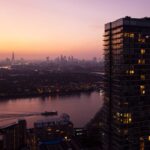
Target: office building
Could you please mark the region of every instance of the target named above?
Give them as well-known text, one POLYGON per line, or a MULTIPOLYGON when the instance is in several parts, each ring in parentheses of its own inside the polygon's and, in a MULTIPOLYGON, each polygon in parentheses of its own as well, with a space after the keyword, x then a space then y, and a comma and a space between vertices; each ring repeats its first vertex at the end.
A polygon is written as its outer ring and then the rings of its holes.
POLYGON ((138 18, 125 17, 113 22, 109 23, 105 25, 104 45, 105 65, 105 75, 104 90, 105 92, 104 105, 102 109, 102 120, 101 124, 103 133, 102 134, 102 146, 104 150, 150 150, 150 18, 144 18, 136 19, 138 18))

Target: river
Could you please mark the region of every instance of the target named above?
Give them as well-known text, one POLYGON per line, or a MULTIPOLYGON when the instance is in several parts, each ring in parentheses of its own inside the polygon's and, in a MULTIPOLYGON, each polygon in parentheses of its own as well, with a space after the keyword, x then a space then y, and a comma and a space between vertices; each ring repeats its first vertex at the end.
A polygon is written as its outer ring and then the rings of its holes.
MULTIPOLYGON (((42 98, 43 97, 29 98, 21 98, 15 99, 1 100, 0 103, 0 112, 2 116, 1 115, 0 122, 0 126, 5 126, 3 125, 9 124, 17 120, 13 116, 10 118, 4 118, 2 119, 3 114, 21 114, 38 113, 46 111, 51 111, 55 110, 58 111, 58 115, 65 113, 69 114, 70 116, 71 121, 73 122, 75 127, 83 127, 89 120, 93 118, 95 114, 99 111, 102 106, 103 102, 103 94, 100 92, 93 92, 89 93, 86 93, 74 94, 59 96, 48 97, 42 98)), ((48 117, 37 115, 36 115, 28 117, 23 117, 27 120, 27 124, 28 128, 29 128, 33 127, 33 123, 38 120, 43 120, 48 118, 48 117)), ((21 119, 23 118, 18 118, 21 119)))

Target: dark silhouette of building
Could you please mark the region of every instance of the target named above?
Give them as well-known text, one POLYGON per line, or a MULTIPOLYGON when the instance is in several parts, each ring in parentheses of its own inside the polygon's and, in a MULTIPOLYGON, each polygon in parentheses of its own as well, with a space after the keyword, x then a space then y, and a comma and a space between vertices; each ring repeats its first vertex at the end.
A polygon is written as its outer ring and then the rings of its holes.
POLYGON ((19 150, 25 146, 26 144, 26 121, 24 120, 19 120, 18 122, 10 124, 6 126, 0 128, 0 150, 19 150))
POLYGON ((14 64, 15 60, 15 55, 13 51, 12 54, 11 63, 14 64))
MULTIPOLYGON (((48 149, 54 149, 50 146, 54 145, 57 147, 62 147, 60 146, 66 139, 67 141, 72 137, 73 133, 73 124, 70 120, 70 119, 69 115, 65 114, 61 114, 63 115, 55 117, 45 120, 38 121, 34 123, 34 127, 33 131, 29 133, 28 139, 28 145, 30 148, 31 149, 35 150, 39 149, 43 149, 40 147, 44 147, 46 146, 50 148, 48 149)), ((64 148, 59 148, 62 149, 64 148)), ((67 150, 67 147, 66 148, 67 150)))
POLYGON ((102 127, 102 145, 104 150, 150 150, 150 18, 139 18, 141 19, 126 17, 110 23, 105 25, 104 45, 105 65, 105 77, 104 88, 105 92, 104 105, 102 109, 102 121, 100 124, 102 127))

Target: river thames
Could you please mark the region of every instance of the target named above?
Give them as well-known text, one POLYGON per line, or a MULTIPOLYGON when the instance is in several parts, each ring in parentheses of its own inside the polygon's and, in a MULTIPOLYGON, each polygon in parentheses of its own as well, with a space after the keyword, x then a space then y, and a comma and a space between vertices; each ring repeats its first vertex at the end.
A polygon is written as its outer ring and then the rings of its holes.
POLYGON ((27 120, 27 124, 28 128, 29 128, 33 127, 33 123, 38 120, 42 120, 49 119, 49 117, 42 116, 40 115, 36 115, 37 113, 40 113, 46 111, 58 111, 58 115, 65 113, 69 114, 70 118, 74 125, 74 127, 82 127, 88 123, 101 108, 103 103, 103 94, 100 92, 92 92, 90 93, 86 93, 74 94, 59 96, 51 96, 43 98, 44 97, 28 98, 21 98, 15 99, 1 100, 0 103, 0 109, 2 116, 6 114, 12 114, 11 118, 9 117, 4 118, 0 117, 0 126, 3 126, 14 122, 18 119, 23 119, 23 118, 27 120), (14 114, 36 114, 29 117, 14 118, 13 114, 14 114))

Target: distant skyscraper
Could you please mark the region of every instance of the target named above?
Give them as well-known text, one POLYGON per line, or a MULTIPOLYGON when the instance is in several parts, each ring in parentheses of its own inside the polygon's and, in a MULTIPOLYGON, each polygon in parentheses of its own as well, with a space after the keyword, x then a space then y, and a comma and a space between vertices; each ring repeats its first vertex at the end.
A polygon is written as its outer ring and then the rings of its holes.
POLYGON ((15 56, 14 52, 12 52, 12 56, 11 61, 13 64, 15 61, 15 56))
POLYGON ((143 18, 139 19, 126 17, 105 25, 105 45, 105 72, 106 80, 104 85, 105 93, 104 105, 102 111, 102 127, 103 131, 102 136, 102 145, 104 150, 150 150, 150 18, 143 18))

